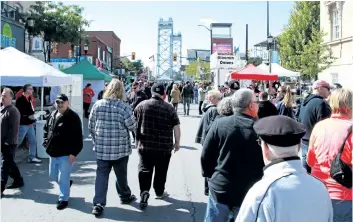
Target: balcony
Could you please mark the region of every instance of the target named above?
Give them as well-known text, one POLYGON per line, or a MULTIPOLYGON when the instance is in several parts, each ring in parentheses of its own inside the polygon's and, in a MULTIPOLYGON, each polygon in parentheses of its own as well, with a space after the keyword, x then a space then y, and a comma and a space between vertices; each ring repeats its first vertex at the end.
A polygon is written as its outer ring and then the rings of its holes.
POLYGON ((13 7, 9 5, 4 2, 1 2, 1 16, 18 22, 23 22, 23 16, 18 10, 18 9, 13 7))

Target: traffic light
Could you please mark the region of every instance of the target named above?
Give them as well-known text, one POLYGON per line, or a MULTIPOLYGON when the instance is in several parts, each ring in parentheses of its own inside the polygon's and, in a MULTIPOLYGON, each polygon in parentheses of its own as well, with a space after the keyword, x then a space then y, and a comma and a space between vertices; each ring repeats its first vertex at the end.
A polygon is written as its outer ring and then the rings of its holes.
POLYGON ((72 50, 70 48, 68 57, 71 58, 72 58, 72 50))
POLYGON ((135 54, 136 56, 135 52, 132 52, 132 60, 135 60, 135 54))
POLYGON ((248 57, 249 59, 251 55, 251 50, 249 48, 247 53, 248 57))
POLYGON ((173 55, 173 61, 176 62, 177 60, 177 54, 175 52, 173 55))
POLYGON ((53 49, 53 53, 56 54, 58 54, 58 43, 54 43, 53 49))

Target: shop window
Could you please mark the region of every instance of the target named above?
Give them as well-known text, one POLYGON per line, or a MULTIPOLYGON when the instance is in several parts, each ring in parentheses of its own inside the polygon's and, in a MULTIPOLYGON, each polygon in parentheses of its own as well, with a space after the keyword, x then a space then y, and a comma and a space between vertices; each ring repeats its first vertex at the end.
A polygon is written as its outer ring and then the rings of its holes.
POLYGON ((331 73, 331 80, 332 84, 338 83, 338 73, 331 73))

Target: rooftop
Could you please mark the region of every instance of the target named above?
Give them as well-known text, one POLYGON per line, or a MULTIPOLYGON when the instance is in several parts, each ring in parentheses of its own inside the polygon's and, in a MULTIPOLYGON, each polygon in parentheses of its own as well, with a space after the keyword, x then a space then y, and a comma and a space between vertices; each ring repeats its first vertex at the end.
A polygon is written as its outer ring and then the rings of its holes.
POLYGON ((228 28, 232 27, 232 23, 211 23, 210 26, 212 28, 228 28))

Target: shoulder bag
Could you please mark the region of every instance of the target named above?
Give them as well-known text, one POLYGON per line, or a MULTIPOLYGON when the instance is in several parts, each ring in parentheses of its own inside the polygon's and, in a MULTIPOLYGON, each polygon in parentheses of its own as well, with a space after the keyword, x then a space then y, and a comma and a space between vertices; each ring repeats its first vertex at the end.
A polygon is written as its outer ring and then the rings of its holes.
POLYGON ((341 160, 341 156, 345 146, 345 144, 349 137, 352 132, 352 125, 349 129, 348 134, 341 147, 338 153, 331 163, 330 172, 330 176, 337 182, 343 186, 347 188, 352 188, 352 171, 351 166, 341 160))

